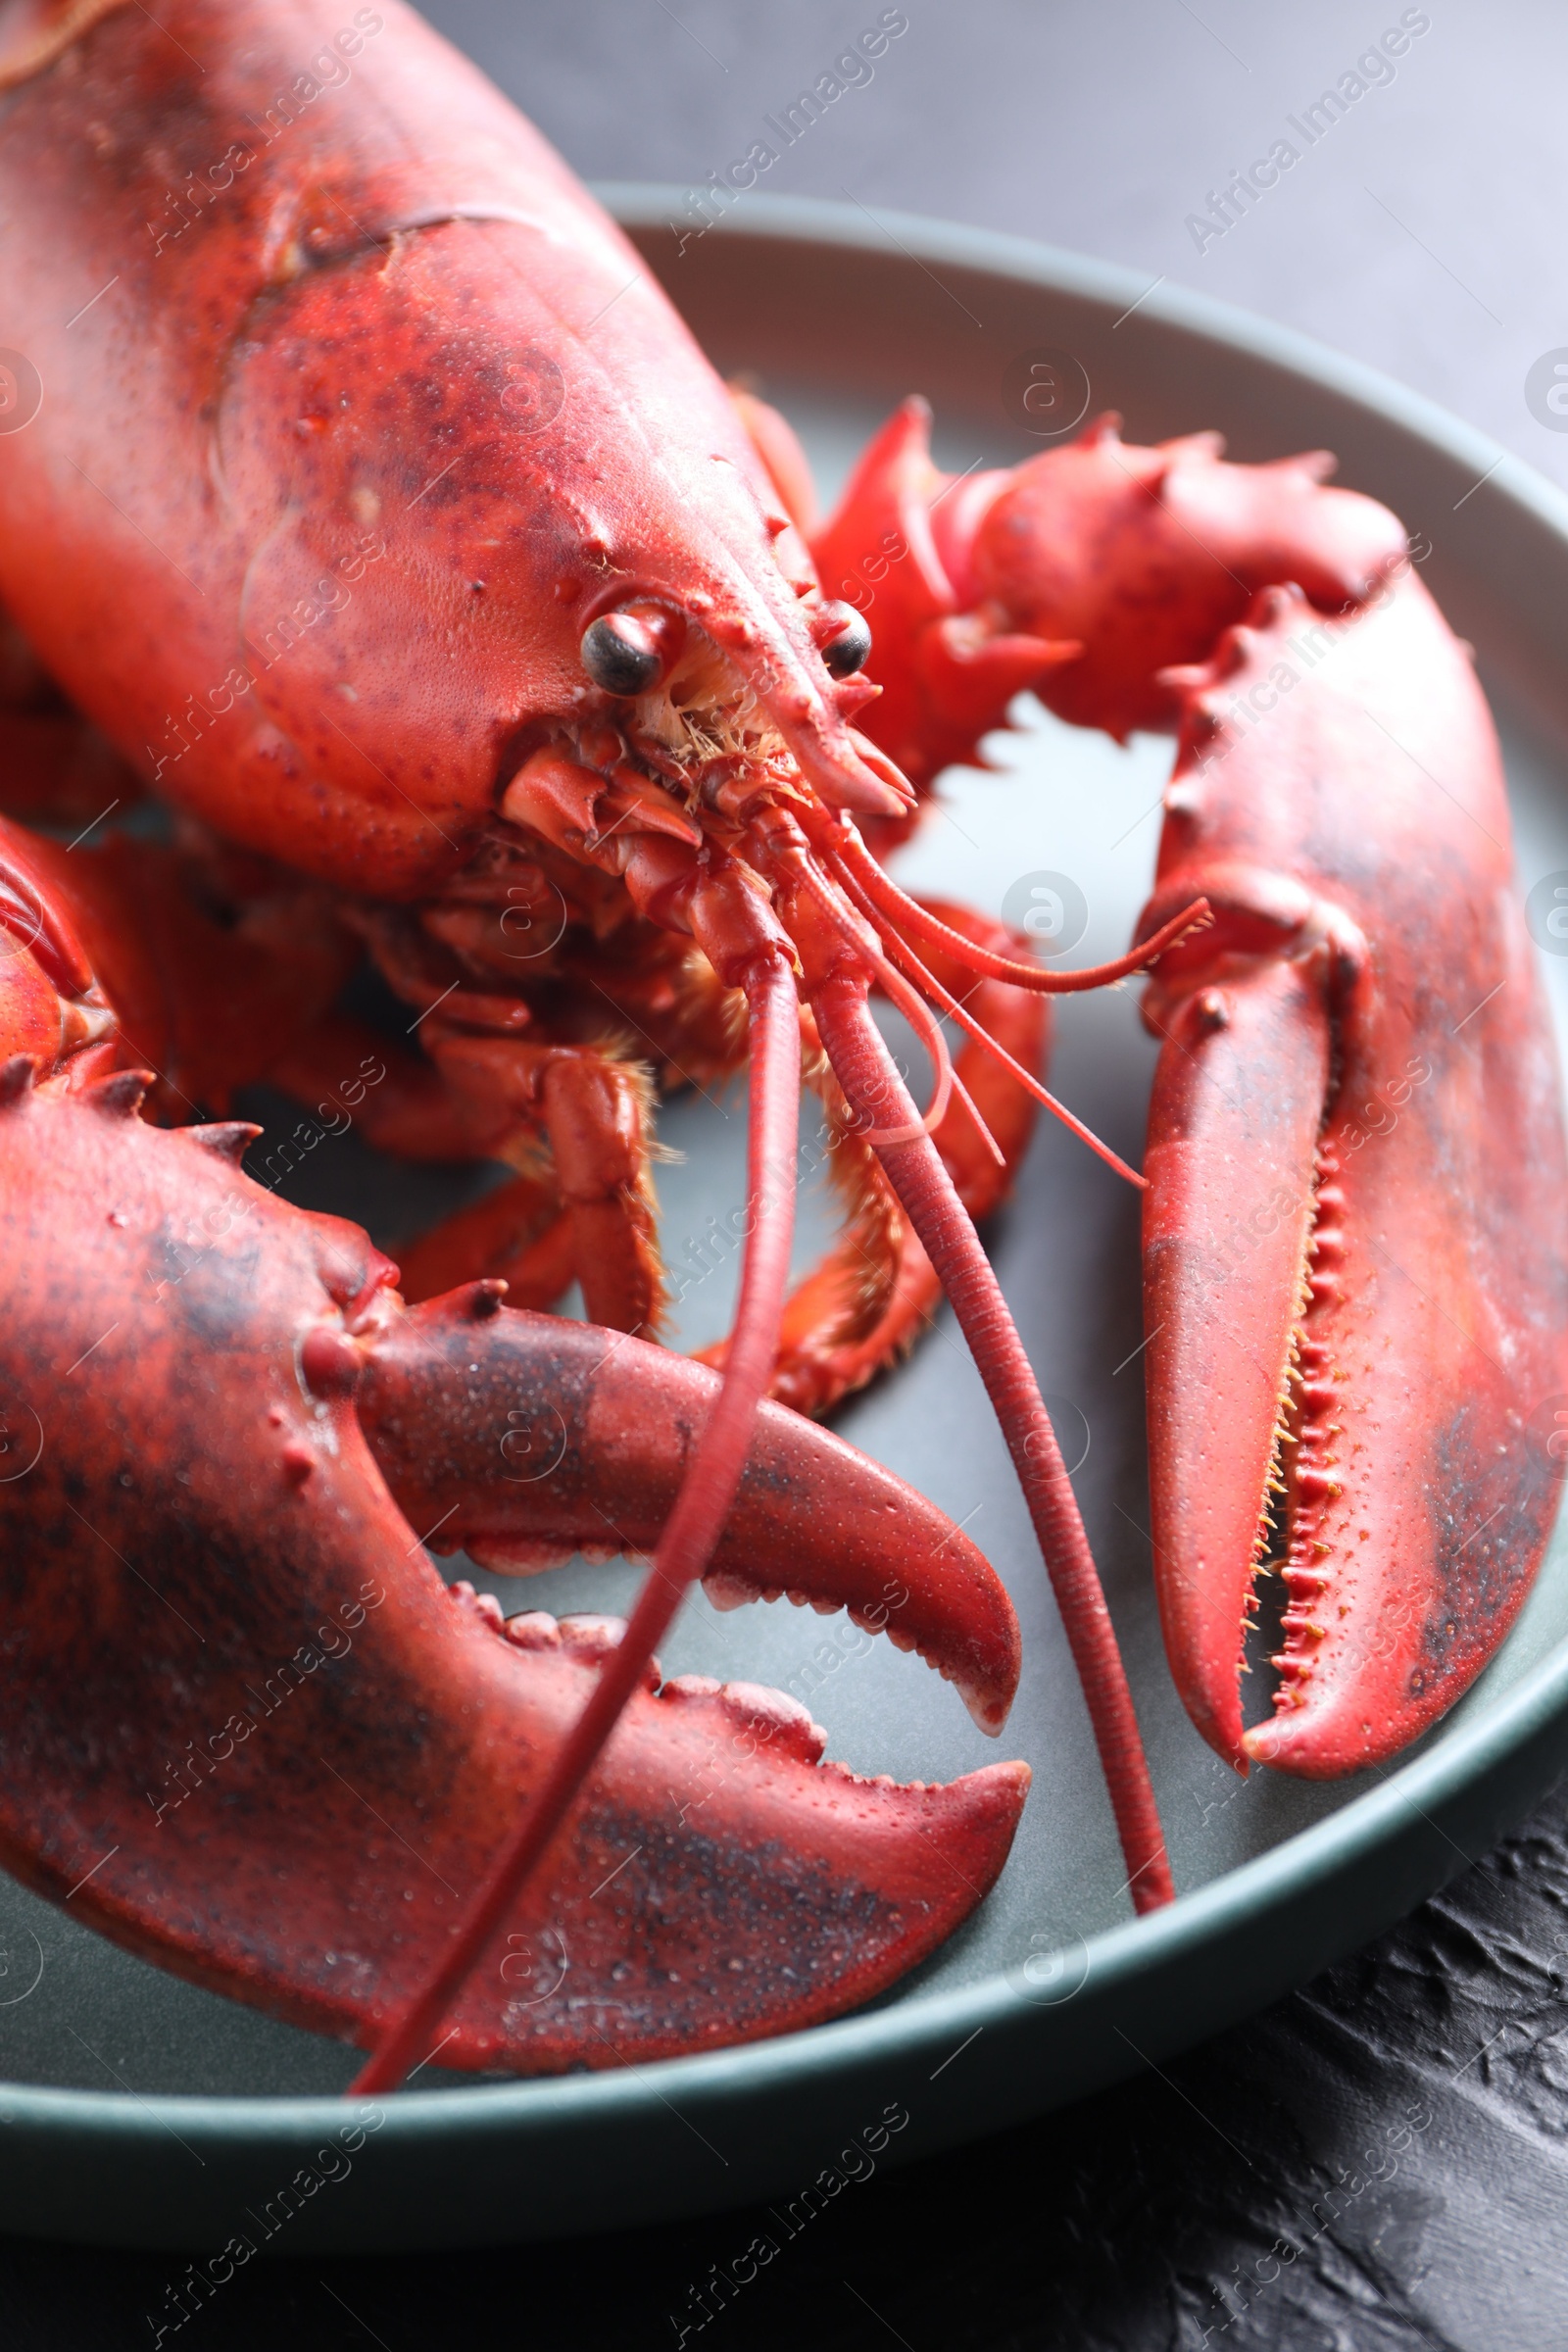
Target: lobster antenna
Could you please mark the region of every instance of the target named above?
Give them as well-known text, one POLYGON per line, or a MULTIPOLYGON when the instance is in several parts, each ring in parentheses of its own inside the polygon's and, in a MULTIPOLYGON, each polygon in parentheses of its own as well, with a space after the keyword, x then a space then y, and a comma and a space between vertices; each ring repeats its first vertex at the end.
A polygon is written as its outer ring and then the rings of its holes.
MULTIPOLYGON (((915 1124, 885 1130, 873 1128, 858 1131, 860 1140, 875 1148, 908 1142, 935 1131, 946 1111, 956 1081, 946 1040, 927 1004, 876 948, 851 927, 834 889, 808 854, 795 866, 798 876, 858 958, 869 963, 889 999, 910 1022, 936 1072, 933 1097, 923 1117, 915 1124)), ((965 1091, 964 1099, 973 1115, 979 1116, 965 1091)), ((882 937, 880 925, 872 924, 878 938, 882 937)))
POLYGON ((916 1126, 861 1130, 860 1140, 874 1147, 910 1141, 920 1135, 931 1135, 940 1124, 958 1084, 945 1037, 929 1006, 894 967, 877 955, 878 977, 894 1004, 910 1021, 920 1043, 933 1063, 935 1075, 932 1098, 922 1118, 916 1126))
POLYGON ((847 894, 875 928, 892 956, 903 965, 915 985, 962 1028, 1038 1102, 1104 1161, 1113 1171, 1140 1190, 1148 1190, 1148 1180, 1119 1157, 1001 1045, 935 977, 858 887, 853 874, 844 868, 838 877, 847 894))
MULTIPOLYGON (((928 1136, 909 1143, 881 1150, 878 1156, 958 1319, 1007 1445, 1057 1601, 1087 1704, 1127 1867, 1129 1892, 1140 1914, 1172 1900, 1172 1879, 1131 1693, 1073 1490, 1027 1357, 995 1275, 944 1162, 928 1136)), ((814 991, 810 1000, 823 1045, 852 1109, 901 1100, 914 1111, 867 1006, 865 984, 836 973, 814 991)))
POLYGON ((1005 1155, 980 1111, 976 1102, 955 1068, 953 1080, 954 1094, 965 1108, 978 1133, 979 1139, 999 1168, 1005 1172, 1006 1167, 1005 1155))
POLYGON ((1079 993, 1106 986, 1143 970, 1190 931, 1205 927, 1213 920, 1207 899, 1200 898, 1124 956, 1102 964, 1060 973, 995 955, 964 938, 928 911, 892 882, 846 819, 843 832, 829 856, 841 880, 851 874, 883 911, 976 974, 1046 994, 1079 993))
POLYGON ((960 1325, 1013 1461, 1079 1674, 1128 1872, 1128 1891, 1139 1914, 1171 1902, 1175 1888, 1126 1674, 1072 1486, 1017 1329, 950 1172, 917 1111, 869 1011, 868 995, 873 975, 892 980, 895 1003, 914 993, 874 945, 882 927, 873 921, 871 942, 852 932, 849 889, 842 898, 804 844, 788 859, 788 869, 858 951, 858 972, 836 967, 810 989, 808 997, 821 1042, 852 1113, 869 1117, 890 1102, 907 1114, 892 1134, 869 1127, 883 1168, 960 1325))
POLYGON ((800 1017, 793 972, 780 954, 758 956, 747 969, 750 1061, 749 1198, 768 1211, 754 1216, 744 1245, 739 1300, 726 1355, 722 1387, 693 1451, 651 1568, 616 1649, 606 1660, 592 1694, 556 1757, 543 1789, 506 1840, 439 1966, 390 2025, 354 2082, 350 2096, 388 2092, 435 2052, 444 2019, 518 1893, 539 1866, 692 1584, 704 1573, 728 1516, 751 1444, 758 1410, 772 1378, 788 1280, 793 1233, 801 1071, 800 1017))
MULTIPOLYGON (((871 965, 887 996, 911 1023, 937 1073, 933 1098, 918 1128, 858 1131, 860 1140, 874 1147, 913 1140, 915 1134, 932 1134, 943 1119, 951 1097, 957 1096, 971 1119, 982 1143, 999 1167, 1005 1169, 1005 1157, 973 1099, 954 1068, 947 1043, 925 1001, 880 954, 847 929, 832 887, 808 856, 796 866, 797 873, 839 931, 871 965)), ((887 938, 883 922, 874 909, 860 906, 879 941, 887 938)), ((859 899, 849 884, 850 895, 859 899)))

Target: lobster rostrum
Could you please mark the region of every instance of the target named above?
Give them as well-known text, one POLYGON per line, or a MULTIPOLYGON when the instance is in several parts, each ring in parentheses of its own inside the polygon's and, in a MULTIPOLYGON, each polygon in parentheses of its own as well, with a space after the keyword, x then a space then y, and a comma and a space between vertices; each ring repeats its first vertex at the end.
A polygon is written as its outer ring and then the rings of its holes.
MULTIPOLYGON (((902 547, 876 593, 878 670, 888 689, 864 723, 921 782, 942 761, 969 757, 1025 682, 1061 717, 1112 733, 1162 726, 1180 735, 1145 938, 1200 895, 1214 921, 1165 954, 1145 999, 1145 1021, 1163 1042, 1151 1108, 1144 1216, 1153 1567, 1171 1671, 1196 1725, 1221 1755, 1322 1778, 1383 1761, 1407 1744, 1464 1691, 1512 1624, 1539 1565, 1560 1493, 1540 1430, 1568 1386, 1568 1184, 1556 1054, 1512 878, 1508 809, 1495 735, 1469 659, 1420 582, 1398 521, 1370 499, 1321 485, 1333 462, 1320 452, 1255 467, 1226 465, 1212 433, 1143 449, 1121 443, 1113 417, 1008 472, 947 478, 930 462, 925 405, 910 401, 888 422, 814 545, 824 583, 848 582, 853 549, 902 547), (1245 1728, 1238 1676, 1264 1565, 1284 1579, 1274 1713, 1245 1728)), ((861 853, 850 852, 864 892, 919 939, 931 926, 861 853)))
MULTIPOLYGON (((318 1685, 335 1746, 363 1736, 385 1794, 399 1773, 451 1909, 416 1934, 368 1845, 366 1874, 344 1873, 350 1794, 324 1813, 315 1957, 297 1959, 238 1865, 232 1906, 190 1847, 165 1882, 143 1839, 93 1869, 94 1904, 109 1927, 200 1975, 376 2042, 365 2085, 397 2082, 455 2019, 456 2054, 552 2064, 564 2043, 500 2025, 475 1965, 555 1873, 581 1892, 606 1850, 583 1828, 598 1801, 634 1823, 686 1699, 653 1698, 649 1666, 691 1583, 716 1563, 748 1587, 810 1591, 777 1542, 752 1562, 718 1551, 778 1372, 805 1031, 807 1062, 913 1242, 889 1241, 868 1302, 830 1279, 804 1315, 823 1319, 820 1357, 868 1336, 884 1354, 939 1283, 953 1301, 1000 1417, 1032 1511, 1086 1692, 1139 1908, 1168 1900, 1170 1883, 1130 1695, 1052 1427, 948 1160, 932 1135, 958 1113, 972 1153, 1006 1159, 960 1076, 931 1008, 952 1009, 1004 1075, 1007 1100, 1040 1081, 989 1035, 930 963, 1034 994, 1091 986, 1154 962, 1195 920, 1184 908, 1125 959, 1051 976, 941 922, 925 947, 890 953, 898 926, 855 867, 854 814, 896 828, 915 795, 895 764, 853 727, 869 640, 856 612, 824 597, 788 508, 783 436, 751 429, 621 239, 550 152, 477 74, 393 4, 340 29, 318 0, 180 0, 156 21, 124 0, 5 0, 0 6, 0 213, 8 325, 48 396, 0 452, 0 593, 50 675, 203 835, 230 878, 248 856, 271 914, 237 925, 244 946, 322 926, 313 966, 289 981, 291 1016, 238 1049, 299 1088, 340 1036, 329 968, 345 931, 418 1008, 443 1140, 515 1156, 518 1184, 497 1221, 439 1237, 449 1280, 466 1250, 521 1257, 568 1226, 591 1315, 626 1334, 658 1327, 642 1079, 617 1041, 625 1025, 751 1068, 748 1228, 735 1324, 720 1380, 626 1342, 629 1389, 657 1415, 699 1401, 678 1465, 649 1438, 637 1460, 655 1567, 620 1639, 494 1628, 441 1596, 422 1566, 356 1651, 369 1676, 318 1685), (874 985, 915 1021, 938 1074, 921 1115, 867 1009, 874 985), (323 2010, 320 1971, 355 1953, 360 1990, 323 2010), (591 933, 612 1021, 585 1022, 591 933), (551 1147, 551 1235, 540 1222, 536 1138, 551 1147), (59 289, 80 277, 102 294, 62 316, 59 289)), ((42 1657, 131 1612, 127 1542, 168 1523, 173 1558, 213 1553, 225 1580, 223 1657, 384 1566, 407 1531, 386 1491, 452 1502, 453 1527, 478 1557, 525 1565, 563 1533, 488 1522, 459 1498, 477 1472, 424 1354, 393 1426, 391 1365, 455 1339, 464 1379, 503 1390, 538 1364, 572 1395, 574 1348, 479 1300, 441 1297, 411 1318, 362 1239, 290 1214, 203 1252, 205 1279, 149 1302, 136 1288, 178 1200, 242 1187, 220 1137, 162 1134, 132 1115, 136 1021, 81 932, 94 887, 64 873, 65 855, 15 891, 16 967, 41 1028, 11 1065, 7 1178, 41 1214, 65 1169, 72 1277, 110 1320, 134 1292, 131 1356, 83 1330, 57 1367, 52 1298, 24 1276, 9 1326, 19 1363, 58 1384, 88 1375, 98 1413, 26 1473, 45 1554, 67 1574, 19 1565, 18 1617, 42 1657), (163 1427, 203 1379, 226 1436, 198 1471, 163 1427), (140 1455, 196 1492, 100 1497, 109 1456, 140 1455), (461 1470, 411 1467, 438 1428, 461 1470), (297 1547, 277 1511, 326 1514, 297 1547)), ((723 1979, 707 1893, 723 1861, 683 1833, 667 1875, 693 1891, 702 1996, 665 2005, 650 1937, 644 2049, 823 2014, 886 1980, 956 1917, 904 1843, 891 1877, 826 1831, 824 1912, 891 1905, 883 1931, 846 1932, 808 1963, 821 1989, 778 1994, 764 2016, 723 1979)), ((118 1828, 118 1669, 102 1651, 87 1743, 16 1780, 15 1866, 57 1889, 74 1769, 107 1835, 118 1828)), ((973 1839, 962 1909, 1001 1865, 1018 1775, 958 1789, 943 1802, 950 1856, 973 1839)), ((736 1794, 734 1842, 825 1783, 767 1761, 736 1794)), ((967 1553, 959 1591, 931 1605, 993 1661, 999 1597, 967 1553)), ((570 1423, 590 1496, 603 1450, 626 1442, 587 1397, 570 1423)), ((876 1476, 834 1458, 845 1516, 887 1509, 876 1476)), ((821 1598, 866 1606, 841 1526, 821 1598)), ((871 1368, 828 1365, 812 1402, 871 1368)), ((184 1612, 207 1648, 217 1600, 184 1612)))

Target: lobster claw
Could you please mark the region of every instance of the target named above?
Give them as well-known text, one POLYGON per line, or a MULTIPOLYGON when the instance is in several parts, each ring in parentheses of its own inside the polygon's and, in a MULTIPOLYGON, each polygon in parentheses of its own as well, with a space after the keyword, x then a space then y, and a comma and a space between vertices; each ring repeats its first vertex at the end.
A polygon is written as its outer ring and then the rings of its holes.
POLYGON ((1391 1757, 1454 1702, 1507 1633, 1538 1567, 1560 1492, 1539 1431, 1568 1389, 1568 1185, 1554 1050, 1511 881, 1507 809, 1495 740, 1467 660, 1418 581, 1406 572, 1347 620, 1320 620, 1297 590, 1269 590, 1204 667, 1165 676, 1183 703, 1183 736, 1145 934, 1201 889, 1215 925, 1163 957, 1144 1010, 1162 1040, 1146 1160, 1146 1304, 1154 1570, 1171 1668, 1197 1728, 1242 1771, 1250 1757, 1309 1777, 1330 1777, 1391 1757), (1274 1715, 1245 1729, 1237 1680, 1258 1566, 1273 1550, 1286 1592, 1274 1715))
MULTIPOLYGON (((719 1378, 701 1364, 642 1341, 544 1314, 500 1309, 496 1286, 481 1284, 397 1315, 377 1331, 359 1395, 359 1416, 378 1466, 411 1525, 432 1528, 431 1549, 464 1552, 491 1571, 526 1575, 574 1555, 652 1554, 719 1378)), ((763 1404, 739 1494, 704 1586, 720 1609, 766 1596, 849 1612, 857 1623, 915 1651, 955 1686, 981 1730, 999 1734, 1017 1689, 1021 1648, 1012 1605, 984 1557, 930 1502, 830 1433, 773 1403, 763 1404)))
POLYGON ((1287 961, 1156 1010, 1165 1038, 1151 1107, 1144 1235, 1148 1404, 1155 1569, 1167 1655, 1193 1720, 1216 1750, 1246 1772, 1238 1669, 1277 1469, 1297 1354, 1301 1277, 1314 1227, 1314 1152, 1328 1078, 1329 1023, 1310 977, 1287 961))
POLYGON ((1082 649, 1076 642, 1055 642, 1063 633, 998 624, 997 613, 982 612, 964 551, 964 529, 1007 477, 992 472, 947 482, 930 459, 930 406, 915 396, 905 401, 864 451, 835 514, 812 539, 812 550, 826 592, 853 604, 869 618, 873 641, 872 673, 882 694, 864 719, 867 731, 920 786, 954 761, 974 758, 982 735, 1004 724, 1009 704, 1058 663, 1075 662, 1082 649))
MULTIPOLYGON (((615 1542, 650 1543, 715 1376, 634 1342, 507 1310, 484 1285, 410 1313, 390 1287, 396 1272, 352 1225, 290 1208, 241 1174, 247 1126, 159 1131, 136 1117, 140 1077, 34 1086, 28 1057, 0 1070, 0 1200, 11 1242, 0 1271, 9 1543, 0 1566, 8 1685, 0 1731, 0 1862, 131 1949, 303 2027, 371 2043, 430 1974, 499 1846, 585 1704, 614 1622, 518 1617, 437 1578, 396 1498, 500 1547, 571 1544, 604 1499, 615 1542)), ((996 1765, 944 1788, 862 1780, 820 1758, 823 1736, 785 1694, 692 1676, 657 1687, 657 1670, 627 1710, 558 1843, 452 2010, 440 2064, 544 2073, 690 2051, 803 2026, 875 1993, 935 1947, 992 1884, 1006 1854, 1028 1782, 1022 1765, 996 1765)), ((721 1571, 900 1623, 990 1720, 999 1720, 1017 1675, 1016 1627, 991 1571, 942 1516, 821 1432, 769 1408, 721 1571)))

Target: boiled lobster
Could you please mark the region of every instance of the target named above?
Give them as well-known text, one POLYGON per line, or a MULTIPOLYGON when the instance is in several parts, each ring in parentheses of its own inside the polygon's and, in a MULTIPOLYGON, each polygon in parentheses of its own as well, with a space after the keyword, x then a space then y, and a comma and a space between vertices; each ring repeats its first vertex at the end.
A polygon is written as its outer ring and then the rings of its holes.
MULTIPOLYGON (((906 1587, 913 1636, 995 1725, 1010 1692, 1009 1616, 989 1573, 918 1501, 760 1400, 770 1386, 818 1409, 888 1358, 946 1289, 999 1411, 1078 1660, 1139 1909, 1171 1891, 1130 1699, 1059 1451, 972 1224, 1026 1140, 1047 994, 1155 968, 1151 1014, 1170 1035, 1149 1157, 1156 1574, 1177 1681, 1221 1752, 1333 1771, 1389 1751, 1449 1701, 1506 1627, 1538 1556, 1547 1502, 1515 1437, 1522 1395, 1561 1364, 1564 1280, 1522 1296, 1516 1221, 1562 1206, 1554 1078, 1501 867, 1443 984, 1501 975, 1410 1128, 1497 1186, 1485 1248, 1462 1185, 1431 1215, 1461 1313, 1497 1346, 1494 1388, 1447 1350, 1452 1411, 1441 1428, 1384 1379, 1433 1341, 1361 1276, 1344 1163, 1358 1098, 1433 1017, 1416 913, 1354 867, 1368 816, 1328 811, 1350 744, 1401 853, 1416 821, 1328 666, 1254 742, 1215 694, 1293 614, 1363 662, 1400 655, 1425 718, 1445 694, 1444 787, 1505 846, 1495 760, 1473 686, 1379 508, 1320 486, 1321 465, 1225 467, 1211 439, 1124 451, 1108 428, 1007 475, 943 482, 913 407, 900 413, 810 554, 804 469, 779 419, 720 387, 627 247, 513 110, 400 7, 334 28, 317 0, 183 0, 156 22, 122 0, 5 0, 0 20, 0 172, 5 316, 44 389, 37 416, 0 446, 0 592, 50 676, 183 818, 180 842, 70 851, 10 839, 7 1189, 50 1254, 23 1260, 8 1329, 43 1444, 16 1483, 32 1544, 14 1571, 20 1705, 3 1830, 11 1864, 121 1936, 220 1986, 375 2045, 367 2086, 424 2063, 589 2064, 805 2023, 892 1980, 991 1884, 1023 1796, 1016 1768, 912 1795, 824 1778, 808 1731, 765 1693, 649 1690, 651 1651, 698 1574, 876 1612, 906 1587), (1156 905, 1128 957, 1085 974, 1043 973, 998 929, 905 899, 870 853, 907 830, 923 785, 1029 687, 1091 724, 1187 727, 1156 905), (133 1114, 150 1063, 156 1115, 174 1120, 263 1073, 312 1101, 354 1052, 382 1069, 372 1119, 398 1148, 508 1157, 515 1183, 414 1251, 409 1308, 363 1236, 252 1198, 234 1128, 165 1132, 133 1114), (741 1298, 720 1380, 645 1346, 661 1314, 643 1053, 662 1070, 751 1068, 751 1164, 741 1298), (230 1775, 224 1811, 121 1837, 134 1706, 173 1690, 195 1707, 318 1616, 353 1632, 352 1669, 313 1684, 285 1754, 319 1834, 302 1840, 290 1791, 230 1775), (604 1524, 656 1564, 626 1630, 511 1621, 410 1562, 429 1533, 522 1568, 604 1524), (784 1305, 802 1055, 841 1137, 853 1225, 836 1257, 784 1305), (1289 1711, 1244 1736, 1234 1683, 1271 1481, 1286 1487, 1289 1711), (391 1062, 332 1003, 358 941, 418 1016, 425 1056, 391 1062), (653 1800, 743 1715, 752 1740, 713 1843, 653 1800), (572 1492, 498 1496, 501 1402, 560 1422, 572 1492), (552 1933, 578 1975, 533 2018, 474 1974, 509 1925, 516 1947, 552 1933), (759 1837, 785 1884, 812 1851, 821 1927, 763 1983, 789 1930, 741 1884, 759 1837), (888 515, 907 553, 870 633, 835 581, 845 547, 888 515), (913 1018, 938 1074, 922 1118, 866 1012, 876 987, 913 1018), (544 1302, 576 1272, 599 1329, 584 1336, 498 1304, 497 1277, 544 1302), (1225 1259, 1240 1160, 1286 1239, 1225 1259), (815 1480, 830 1498, 817 1569, 798 1568, 806 1520, 762 1502, 815 1480), (1497 1487, 1506 1529, 1458 1566, 1466 1492, 1497 1487), (889 1508, 935 1544, 923 1578, 866 1531, 889 1508), (55 1349, 62 1222, 86 1314, 55 1349), (135 1552, 157 1534, 178 1574, 147 1599, 135 1552), (610 1924, 591 1874, 636 1847, 610 1924), (279 1933, 271 1887, 285 1869, 303 1924, 279 1933), (172 1655, 166 1600, 211 1658, 172 1655), (94 1701, 60 1731, 63 1668, 94 1701), (934 1012, 969 1032, 956 1076, 934 1012), (445 1896, 404 1884, 413 1845, 445 1896)), ((1374 1238, 1410 1174, 1410 1134, 1356 1205, 1374 1238)))

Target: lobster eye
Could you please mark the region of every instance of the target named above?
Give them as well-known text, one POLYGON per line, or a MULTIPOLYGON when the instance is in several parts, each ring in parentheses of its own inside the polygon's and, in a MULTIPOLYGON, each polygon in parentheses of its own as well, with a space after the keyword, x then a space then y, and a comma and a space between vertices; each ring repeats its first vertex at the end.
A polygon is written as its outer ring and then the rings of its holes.
POLYGON ((581 660, 589 677, 606 692, 618 696, 632 697, 656 685, 663 677, 678 647, 680 627, 677 617, 655 606, 645 611, 623 610, 601 615, 585 630, 580 643, 581 660))
POLYGON ((822 658, 829 672, 836 679, 846 678, 859 671, 869 658, 872 642, 869 627, 862 613, 856 607, 844 602, 829 602, 822 607, 818 618, 818 627, 831 627, 831 633, 821 645, 822 658))

